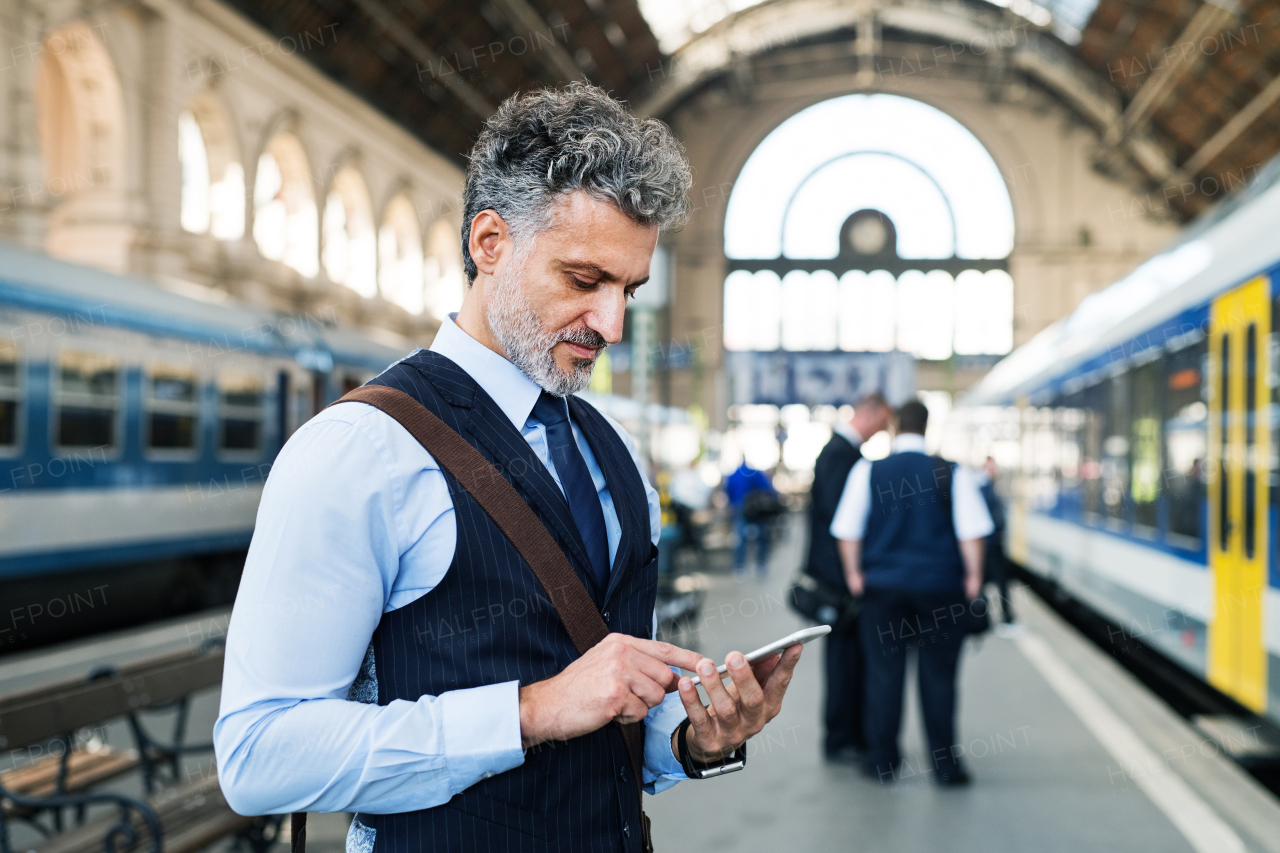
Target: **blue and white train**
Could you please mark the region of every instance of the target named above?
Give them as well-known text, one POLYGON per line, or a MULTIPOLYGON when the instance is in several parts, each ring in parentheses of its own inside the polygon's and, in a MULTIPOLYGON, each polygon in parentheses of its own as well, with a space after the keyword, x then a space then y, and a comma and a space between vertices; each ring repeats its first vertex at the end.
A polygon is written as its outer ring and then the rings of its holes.
POLYGON ((1189 227, 1173 245, 1076 309, 998 364, 955 410, 945 449, 974 464, 990 453, 1005 470, 1011 505, 1009 552, 1031 571, 1048 576, 1132 636, 1138 636, 1245 706, 1280 720, 1280 464, 1280 189, 1279 159, 1238 196, 1227 200, 1189 227))
POLYGON ((38 642, 228 601, 234 590, 265 476, 285 439, 318 409, 381 370, 405 353, 336 325, 331 311, 291 316, 235 304, 194 298, 144 282, 5 247, 0 248, 0 600, 0 653, 38 642))

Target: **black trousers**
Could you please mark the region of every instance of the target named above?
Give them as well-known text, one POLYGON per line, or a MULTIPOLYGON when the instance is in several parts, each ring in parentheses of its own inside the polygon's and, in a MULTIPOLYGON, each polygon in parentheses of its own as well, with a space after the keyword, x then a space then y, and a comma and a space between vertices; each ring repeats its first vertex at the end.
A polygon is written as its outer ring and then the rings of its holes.
POLYGON ((922 771, 945 777, 956 771, 955 745, 956 677, 964 636, 953 616, 964 607, 964 594, 870 589, 864 594, 859 622, 865 672, 864 728, 867 744, 866 764, 885 782, 893 779, 901 759, 899 744, 907 653, 916 649, 922 715, 930 751, 922 771))
POLYGON ((1000 599, 1002 620, 1006 623, 1013 623, 1015 619, 1011 599, 1009 581, 1009 568, 1007 560, 1001 549, 993 548, 988 554, 987 558, 984 562, 983 572, 984 584, 995 584, 1000 599))
POLYGON ((825 750, 830 755, 848 747, 865 752, 866 742, 863 729, 864 687, 864 666, 861 654, 861 644, 858 624, 855 620, 851 624, 837 626, 825 640, 826 693, 824 710, 825 750))

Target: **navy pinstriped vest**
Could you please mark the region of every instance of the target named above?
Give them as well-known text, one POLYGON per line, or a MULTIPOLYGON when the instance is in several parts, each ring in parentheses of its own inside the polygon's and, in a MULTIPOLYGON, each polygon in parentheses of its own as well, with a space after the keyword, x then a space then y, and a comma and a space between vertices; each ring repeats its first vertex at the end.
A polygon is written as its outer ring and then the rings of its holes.
MULTIPOLYGON (((579 656, 534 573, 478 505, 446 474, 455 511, 458 547, 442 583, 421 598, 383 616, 371 642, 378 704, 514 680, 526 685, 557 674, 579 656)), ((436 808, 401 814, 357 816, 361 823, 375 831, 374 853, 443 853, 447 851, 638 851, 641 847, 641 823, 635 783, 620 731, 609 726, 590 735, 529 750, 522 766, 481 781, 436 808)), ((464 437, 511 482, 556 539, 594 599, 611 631, 650 639, 657 580, 646 495, 634 462, 612 425, 585 401, 569 398, 570 416, 583 432, 605 478, 620 520, 621 536, 606 591, 595 590, 588 561, 568 505, 548 470, 498 406, 465 371, 441 354, 419 351, 371 381, 407 392, 464 437)))
POLYGON ((954 464, 917 452, 900 452, 872 463, 870 478, 871 502, 862 544, 861 562, 866 586, 870 588, 917 592, 956 592, 963 588, 964 568, 952 521, 949 480, 945 475, 948 466, 954 477, 954 464))

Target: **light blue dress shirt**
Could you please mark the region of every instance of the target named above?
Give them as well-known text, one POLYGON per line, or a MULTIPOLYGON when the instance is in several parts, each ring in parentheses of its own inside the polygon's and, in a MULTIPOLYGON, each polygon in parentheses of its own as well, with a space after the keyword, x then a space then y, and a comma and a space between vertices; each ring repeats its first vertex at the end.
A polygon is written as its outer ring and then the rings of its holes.
MULTIPOLYGON (((516 680, 381 706, 347 699, 381 617, 432 591, 450 568, 456 545, 456 521, 445 478, 432 456, 387 414, 364 404, 345 404, 324 410, 295 433, 278 456, 266 484, 228 633, 220 713, 214 731, 219 777, 230 806, 244 814, 275 814, 295 811, 397 813, 441 805, 477 781, 523 764, 516 680)), ((515 366, 469 336, 450 319, 443 323, 431 348, 459 365, 490 395, 560 483, 550 458, 545 428, 530 416, 541 389, 515 366)), ((686 715, 676 692, 648 713, 644 779, 652 794, 687 778, 670 748, 671 734, 686 715)), ((612 562, 621 536, 618 517, 595 456, 575 423, 572 430, 601 498, 612 562)), ((660 507, 629 434, 610 420, 634 458, 646 488, 653 542, 660 534, 660 507)))

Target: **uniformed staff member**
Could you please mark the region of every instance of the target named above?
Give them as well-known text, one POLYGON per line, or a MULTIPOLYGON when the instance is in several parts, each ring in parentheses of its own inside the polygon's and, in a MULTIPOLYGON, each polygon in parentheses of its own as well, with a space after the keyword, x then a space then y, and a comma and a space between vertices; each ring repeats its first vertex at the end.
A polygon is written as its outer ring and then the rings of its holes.
POLYGON ((663 123, 633 117, 598 88, 578 84, 509 99, 487 123, 472 152, 465 187, 462 244, 470 285, 460 312, 443 323, 429 351, 415 351, 372 382, 407 392, 458 432, 511 482, 563 550, 612 634, 581 656, 529 566, 493 522, 400 424, 373 406, 349 402, 326 409, 297 432, 284 448, 266 485, 228 636, 221 708, 215 731, 219 778, 228 801, 239 813, 357 812, 348 837, 348 851, 640 850, 639 804, 617 723, 645 722, 642 777, 650 794, 716 767, 777 714, 801 649, 752 669, 736 651, 727 657, 730 687, 713 676, 714 662, 653 639, 660 508, 626 432, 573 395, 587 386, 598 353, 621 338, 626 300, 646 281, 659 232, 683 220, 690 175, 680 147, 663 123), (671 665, 702 673, 714 713, 707 712, 689 678, 677 678, 671 665))
MULTIPOLYGON (((810 533, 809 548, 804 571, 829 589, 849 595, 837 543, 830 533, 830 526, 851 470, 862 457, 861 448, 864 441, 887 427, 894 413, 882 395, 874 391, 858 401, 851 421, 837 421, 831 438, 816 459, 809 508, 810 533)), ((857 620, 846 618, 835 625, 825 641, 824 756, 831 761, 857 763, 867 748, 863 728, 863 672, 857 620)))
POLYGON ((901 721, 905 666, 908 650, 916 648, 920 695, 930 755, 923 766, 940 785, 966 785, 971 779, 957 757, 955 746, 956 677, 969 602, 978 596, 982 584, 983 540, 994 528, 974 477, 966 469, 925 453, 926 406, 913 400, 899 409, 892 455, 876 463, 862 458, 850 473, 830 529, 838 540, 848 587, 863 599, 859 622, 866 675, 864 701, 865 773, 884 782, 895 779, 901 760, 898 738, 901 721))

